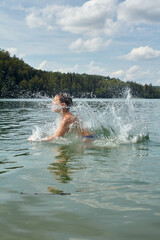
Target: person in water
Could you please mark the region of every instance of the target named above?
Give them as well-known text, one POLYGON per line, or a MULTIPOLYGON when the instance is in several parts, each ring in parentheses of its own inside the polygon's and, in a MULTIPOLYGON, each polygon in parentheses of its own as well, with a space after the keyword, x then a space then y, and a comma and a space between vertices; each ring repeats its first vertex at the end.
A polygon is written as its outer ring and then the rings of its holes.
POLYGON ((89 131, 82 128, 78 119, 75 115, 70 112, 70 108, 73 104, 72 98, 69 93, 59 92, 54 98, 52 103, 53 105, 53 110, 58 113, 61 117, 62 119, 58 129, 57 130, 53 136, 49 136, 42 139, 42 140, 47 141, 53 140, 54 139, 58 137, 62 137, 69 132, 71 126, 73 125, 76 130, 77 134, 82 137, 89 138, 93 138, 93 136, 89 131))

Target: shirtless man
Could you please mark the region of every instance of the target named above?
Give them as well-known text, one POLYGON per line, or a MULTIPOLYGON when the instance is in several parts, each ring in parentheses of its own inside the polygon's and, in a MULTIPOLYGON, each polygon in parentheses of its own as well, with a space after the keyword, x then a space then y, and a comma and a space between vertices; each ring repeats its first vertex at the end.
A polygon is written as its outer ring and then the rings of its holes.
MULTIPOLYGON (((45 141, 49 141, 54 139, 58 137, 63 137, 69 131, 70 127, 70 125, 74 123, 76 130, 78 135, 83 137, 86 138, 93 138, 94 136, 89 132, 88 131, 81 128, 78 118, 70 112, 70 107, 73 105, 72 98, 69 94, 61 92, 60 91, 54 98, 52 103, 54 107, 54 111, 58 113, 62 118, 61 122, 58 129, 57 130, 53 136, 49 136, 42 139, 41 140, 45 141)), ((27 140, 31 140, 30 138, 27 140)))

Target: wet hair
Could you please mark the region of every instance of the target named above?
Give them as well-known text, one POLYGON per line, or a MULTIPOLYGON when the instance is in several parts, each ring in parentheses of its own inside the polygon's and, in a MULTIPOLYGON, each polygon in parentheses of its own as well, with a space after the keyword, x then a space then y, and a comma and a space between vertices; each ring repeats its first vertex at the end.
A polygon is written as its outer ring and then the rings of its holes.
POLYGON ((70 94, 63 92, 61 92, 55 95, 58 96, 61 103, 66 103, 66 108, 69 109, 70 109, 70 108, 73 104, 72 98, 70 94))

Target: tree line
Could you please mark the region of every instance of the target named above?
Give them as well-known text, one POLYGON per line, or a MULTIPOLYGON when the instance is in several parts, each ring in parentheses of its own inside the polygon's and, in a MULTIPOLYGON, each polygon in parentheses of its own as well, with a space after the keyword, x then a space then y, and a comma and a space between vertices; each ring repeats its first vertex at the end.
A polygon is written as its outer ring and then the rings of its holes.
POLYGON ((111 78, 108 76, 93 75, 73 73, 69 73, 51 72, 39 70, 33 68, 20 59, 15 56, 11 57, 9 52, 0 49, 0 98, 11 98, 30 97, 34 97, 37 93, 43 96, 53 97, 58 91, 64 91, 69 93, 75 97, 92 97, 94 96, 98 98, 118 98, 123 97, 124 90, 129 88, 133 97, 144 98, 160 98, 160 88, 153 86, 149 84, 142 85, 135 82, 127 81, 129 82, 124 82, 117 78, 111 78))

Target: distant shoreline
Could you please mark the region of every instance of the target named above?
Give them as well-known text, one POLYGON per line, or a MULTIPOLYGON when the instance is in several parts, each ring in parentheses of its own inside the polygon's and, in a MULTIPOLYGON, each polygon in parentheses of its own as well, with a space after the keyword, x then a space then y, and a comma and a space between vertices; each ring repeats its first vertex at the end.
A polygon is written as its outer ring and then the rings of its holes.
POLYGON ((139 98, 160 99, 160 87, 149 84, 142 85, 135 82, 130 81, 124 82, 117 78, 110 78, 109 76, 93 75, 86 74, 70 73, 50 72, 38 70, 33 68, 20 59, 15 56, 11 57, 8 51, 0 50, 0 98, 32 98, 51 97, 61 91, 67 92, 71 94, 72 96, 82 98, 124 98, 128 89, 133 98, 139 98))

